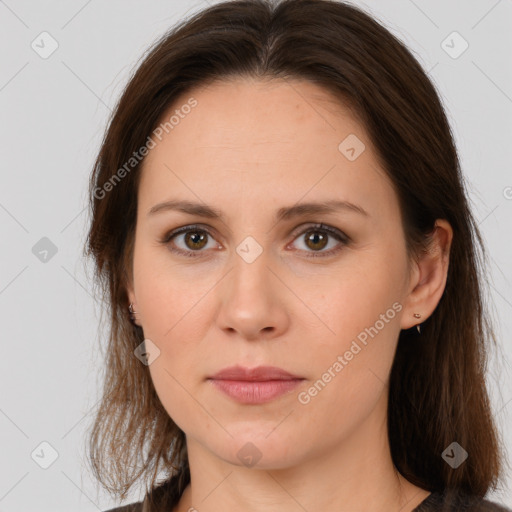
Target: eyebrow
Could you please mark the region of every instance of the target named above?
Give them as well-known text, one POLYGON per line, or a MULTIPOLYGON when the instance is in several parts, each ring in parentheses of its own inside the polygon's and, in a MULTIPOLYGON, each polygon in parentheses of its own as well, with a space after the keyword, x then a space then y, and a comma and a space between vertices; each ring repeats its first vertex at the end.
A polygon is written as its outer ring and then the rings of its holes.
MULTIPOLYGON (((340 211, 354 212, 366 217, 370 217, 367 211, 360 206, 347 201, 335 200, 325 200, 327 201, 315 202, 301 203, 288 207, 283 207, 278 210, 275 215, 275 221, 288 220, 298 216, 312 214, 325 214, 334 213, 340 211)), ((187 214, 214 219, 223 219, 223 215, 222 211, 210 205, 183 200, 170 200, 155 205, 149 210, 147 215, 150 216, 162 212, 176 210, 187 214)))

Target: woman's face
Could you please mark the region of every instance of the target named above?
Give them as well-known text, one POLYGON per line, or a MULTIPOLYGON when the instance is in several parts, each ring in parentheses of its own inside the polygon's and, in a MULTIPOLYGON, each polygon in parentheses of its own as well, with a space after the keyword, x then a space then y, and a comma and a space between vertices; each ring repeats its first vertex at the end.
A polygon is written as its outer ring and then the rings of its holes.
POLYGON ((174 115, 172 129, 160 130, 145 161, 139 189, 132 283, 128 290, 144 332, 151 361, 148 368, 162 404, 193 446, 226 461, 266 468, 284 468, 334 451, 359 428, 373 434, 385 427, 387 383, 400 329, 418 323, 403 316, 410 288, 405 245, 397 196, 379 164, 367 133, 354 117, 324 90, 309 82, 276 80, 268 82, 239 79, 232 82, 219 82, 182 96, 164 118, 174 115), (222 382, 209 380, 220 370, 236 365, 250 368, 265 365, 278 367, 302 379, 291 382, 223 384, 235 394, 223 392, 222 382), (197 204, 196 213, 162 207, 151 210, 170 200, 197 204), (330 209, 298 208, 304 204, 325 205, 336 202, 352 203, 330 209), (165 240, 172 231, 188 226, 190 230, 165 240), (215 209, 219 218, 198 210, 215 209))

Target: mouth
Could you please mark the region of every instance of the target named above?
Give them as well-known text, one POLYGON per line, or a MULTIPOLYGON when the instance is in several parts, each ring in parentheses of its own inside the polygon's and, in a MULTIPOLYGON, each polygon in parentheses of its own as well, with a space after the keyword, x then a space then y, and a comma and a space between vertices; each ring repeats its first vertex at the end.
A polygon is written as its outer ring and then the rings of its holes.
POLYGON ((278 367, 262 366, 251 369, 239 366, 235 366, 224 369, 207 379, 210 382, 219 390, 231 398, 240 403, 247 404, 262 404, 273 400, 280 396, 293 390, 304 380, 304 378, 290 373, 278 367))
POLYGON ((219 380, 259 381, 282 380, 302 379, 302 377, 288 372, 281 368, 273 366, 260 366, 253 368, 249 368, 238 365, 225 368, 209 378, 219 380))

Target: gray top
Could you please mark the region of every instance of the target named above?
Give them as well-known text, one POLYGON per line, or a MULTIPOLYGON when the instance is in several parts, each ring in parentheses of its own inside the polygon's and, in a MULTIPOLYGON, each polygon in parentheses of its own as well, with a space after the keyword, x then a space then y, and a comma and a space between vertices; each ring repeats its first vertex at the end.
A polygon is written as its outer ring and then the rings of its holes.
MULTIPOLYGON (((432 492, 428 497, 415 508, 412 512, 512 512, 512 510, 503 506, 483 498, 468 495, 464 493, 444 492, 432 492)), ((161 512, 151 508, 147 496, 144 500, 116 508, 110 509, 104 512, 161 512)), ((173 507, 178 503, 179 498, 166 502, 164 507, 162 507, 162 511, 171 512, 173 507)))

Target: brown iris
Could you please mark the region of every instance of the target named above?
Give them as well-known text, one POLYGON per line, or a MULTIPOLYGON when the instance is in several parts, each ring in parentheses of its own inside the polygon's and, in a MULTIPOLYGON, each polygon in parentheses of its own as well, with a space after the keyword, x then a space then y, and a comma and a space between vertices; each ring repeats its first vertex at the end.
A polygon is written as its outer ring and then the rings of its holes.
POLYGON ((185 242, 188 247, 192 249, 200 249, 206 245, 207 239, 207 233, 200 231, 191 231, 185 234, 185 242), (193 246, 188 245, 189 240, 195 245, 193 246))
POLYGON ((306 244, 312 249, 323 249, 327 243, 328 235, 321 233, 318 231, 313 230, 305 233, 305 237, 307 234, 306 244))

